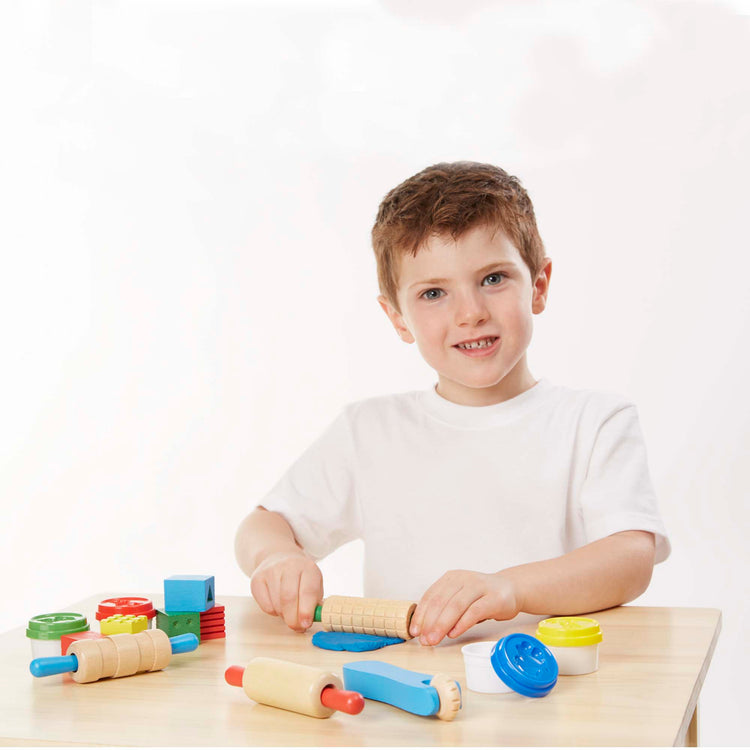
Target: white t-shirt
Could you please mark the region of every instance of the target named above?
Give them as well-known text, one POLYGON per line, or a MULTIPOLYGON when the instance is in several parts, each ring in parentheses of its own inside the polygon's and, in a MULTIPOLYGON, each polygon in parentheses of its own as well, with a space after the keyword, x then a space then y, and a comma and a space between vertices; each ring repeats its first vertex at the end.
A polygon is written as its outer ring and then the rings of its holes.
POLYGON ((645 530, 656 534, 656 563, 668 558, 670 547, 650 479, 644 443, 635 406, 622 397, 607 393, 556 386, 543 379, 529 390, 505 402, 483 407, 460 406, 439 396, 435 389, 377 397, 349 404, 261 501, 263 508, 283 514, 303 548, 318 560, 352 539, 364 539, 364 596, 418 601, 429 586, 448 570, 461 569, 490 573, 512 566, 559 556, 588 543, 623 530, 645 530))

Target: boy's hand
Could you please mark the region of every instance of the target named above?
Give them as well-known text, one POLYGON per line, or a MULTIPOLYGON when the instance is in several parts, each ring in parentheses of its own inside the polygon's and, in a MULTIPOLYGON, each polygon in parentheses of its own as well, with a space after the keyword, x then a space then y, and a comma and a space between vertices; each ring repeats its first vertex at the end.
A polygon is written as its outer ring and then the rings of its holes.
POLYGON ((513 582, 501 573, 487 574, 470 571, 458 570, 446 573, 425 592, 415 611, 410 624, 410 634, 419 638, 422 645, 436 646, 446 635, 452 639, 462 634, 475 624, 488 619, 505 620, 514 618, 520 612, 519 599, 513 582))
POLYGON ((310 557, 301 552, 286 552, 269 555, 257 568, 251 577, 251 590, 253 597, 263 611, 272 615, 280 615, 288 627, 298 632, 303 632, 311 626, 316 606, 323 598, 323 581, 320 569, 310 557))

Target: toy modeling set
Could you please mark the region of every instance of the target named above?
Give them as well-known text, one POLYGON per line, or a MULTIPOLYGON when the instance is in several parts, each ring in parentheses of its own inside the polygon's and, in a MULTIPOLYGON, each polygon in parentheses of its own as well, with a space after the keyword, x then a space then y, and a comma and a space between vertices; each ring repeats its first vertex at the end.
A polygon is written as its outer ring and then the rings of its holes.
MULTIPOLYGON (((86 616, 76 613, 51 613, 30 618, 26 633, 32 648, 31 674, 38 677, 69 673, 75 682, 84 683, 164 669, 174 655, 194 651, 202 641, 225 637, 224 607, 215 603, 214 576, 178 575, 164 580, 164 610, 156 610, 150 600, 142 597, 122 597, 101 601, 95 614, 101 632, 91 631, 86 616)), ((460 683, 445 674, 425 674, 376 660, 355 661, 342 665, 343 678, 316 667, 265 657, 256 657, 245 666, 229 666, 224 674, 227 684, 241 688, 252 701, 318 718, 327 718, 337 711, 358 715, 368 699, 386 703, 415 715, 453 721, 463 704, 460 683)), ((468 689, 480 693, 514 692, 536 698, 545 696, 557 685, 558 675, 579 675, 597 671, 601 631, 595 619, 576 617, 556 617, 539 622, 535 637, 515 632, 495 642, 469 643, 462 648, 468 689)), ((317 607, 314 618, 324 629, 313 635, 312 645, 329 650, 370 651, 410 640, 409 625, 416 607, 415 602, 332 596, 317 607)))
POLYGON ((135 596, 106 599, 99 603, 95 617, 100 625, 100 632, 92 631, 87 618, 79 613, 51 613, 31 617, 26 632, 31 644, 33 659, 29 666, 33 676, 43 677, 70 672, 74 681, 81 683, 96 681, 103 678, 129 676, 140 672, 160 670, 168 665, 172 655, 195 650, 202 640, 225 637, 224 607, 216 605, 214 599, 214 576, 179 575, 164 579, 164 610, 156 610, 150 599, 135 596))

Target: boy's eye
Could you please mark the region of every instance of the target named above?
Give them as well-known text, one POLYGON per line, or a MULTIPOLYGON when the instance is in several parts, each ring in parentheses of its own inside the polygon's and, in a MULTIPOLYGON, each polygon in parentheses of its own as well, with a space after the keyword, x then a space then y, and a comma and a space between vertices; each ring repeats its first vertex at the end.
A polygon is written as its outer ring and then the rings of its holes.
POLYGON ((482 283, 491 286, 498 285, 507 274, 500 272, 495 273, 488 274, 484 279, 482 283))
POLYGON ((443 292, 442 290, 436 288, 432 288, 427 290, 420 294, 420 298, 421 297, 428 300, 435 300, 442 296, 443 292))

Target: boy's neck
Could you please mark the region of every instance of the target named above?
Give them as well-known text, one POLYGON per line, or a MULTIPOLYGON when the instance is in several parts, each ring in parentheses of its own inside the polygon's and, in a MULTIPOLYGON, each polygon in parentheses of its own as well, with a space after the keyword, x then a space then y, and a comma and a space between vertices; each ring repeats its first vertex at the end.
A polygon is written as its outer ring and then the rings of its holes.
POLYGON ((503 402, 516 397, 533 387, 537 382, 530 372, 524 356, 514 368, 499 382, 492 386, 481 388, 474 388, 443 377, 439 373, 436 391, 443 399, 465 406, 487 406, 503 402))

